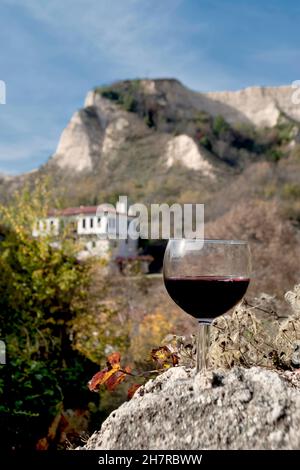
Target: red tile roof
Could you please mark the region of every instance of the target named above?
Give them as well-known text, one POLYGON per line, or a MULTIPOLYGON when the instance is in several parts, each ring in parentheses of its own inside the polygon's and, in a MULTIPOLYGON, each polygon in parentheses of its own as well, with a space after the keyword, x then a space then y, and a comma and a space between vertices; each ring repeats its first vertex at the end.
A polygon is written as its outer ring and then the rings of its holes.
MULTIPOLYGON (((52 217, 57 216, 66 216, 87 215, 92 214, 96 215, 98 207, 100 209, 101 205, 98 206, 85 206, 73 207, 62 209, 52 209, 48 212, 48 216, 52 217)), ((105 212, 116 213, 116 209, 114 209, 110 207, 106 207, 104 203, 103 207, 103 211, 105 212)), ((125 213, 121 215, 126 215, 125 213)))
POLYGON ((97 206, 82 206, 78 207, 73 207, 62 209, 51 209, 48 214, 50 216, 70 216, 82 214, 91 214, 96 213, 97 209, 97 206))

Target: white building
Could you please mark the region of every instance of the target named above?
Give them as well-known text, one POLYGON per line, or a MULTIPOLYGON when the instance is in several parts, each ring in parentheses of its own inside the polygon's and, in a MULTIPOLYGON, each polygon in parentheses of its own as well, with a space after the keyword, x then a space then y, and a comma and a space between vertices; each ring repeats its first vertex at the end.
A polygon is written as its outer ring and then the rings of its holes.
POLYGON ((90 256, 97 256, 107 258, 135 258, 138 254, 138 240, 134 240, 127 236, 127 228, 133 217, 122 211, 122 206, 117 204, 116 210, 110 205, 101 205, 101 211, 99 211, 99 206, 87 206, 73 207, 60 210, 51 210, 47 218, 39 221, 33 231, 33 236, 37 237, 51 234, 58 239, 63 230, 68 230, 70 235, 76 237, 83 246, 83 250, 80 252, 79 257, 84 258, 90 256))

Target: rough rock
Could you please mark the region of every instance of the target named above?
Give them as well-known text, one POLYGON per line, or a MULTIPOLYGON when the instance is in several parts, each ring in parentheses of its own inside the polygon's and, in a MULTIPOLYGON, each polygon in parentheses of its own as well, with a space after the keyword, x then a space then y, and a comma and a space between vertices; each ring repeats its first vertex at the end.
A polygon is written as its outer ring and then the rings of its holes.
MULTIPOLYGON (((296 120, 300 120, 300 108, 293 101, 293 96, 296 90, 289 86, 281 86, 279 87, 249 87, 242 90, 226 92, 215 92, 207 93, 208 97, 221 104, 226 105, 236 111, 238 111, 248 120, 253 124, 257 126, 267 126, 271 127, 275 125, 281 112, 296 120)), ((235 113, 229 113, 225 116, 228 122, 235 122, 235 113)))
POLYGON ((117 106, 109 100, 104 98, 92 91, 90 91, 87 95, 83 108, 75 113, 72 117, 69 123, 62 133, 55 153, 50 161, 59 167, 77 172, 88 171, 92 171, 100 162, 102 167, 106 161, 106 157, 117 151, 125 141, 128 135, 143 135, 148 132, 144 123, 140 123, 138 118, 132 113, 128 113, 117 106))
POLYGON ((294 290, 290 291, 289 291, 285 294, 285 298, 286 300, 291 306, 293 310, 296 314, 299 314, 300 312, 300 284, 296 286, 295 286, 294 290))
POLYGON ((190 169, 201 171, 203 175, 212 178, 214 177, 214 168, 200 151, 198 147, 192 138, 184 134, 176 136, 169 140, 167 147, 167 162, 166 160, 167 167, 171 167, 175 163, 180 163, 184 166, 190 169))
MULTIPOLYGON (((176 80, 170 79, 160 79, 156 80, 141 80, 140 85, 141 91, 144 95, 141 101, 148 99, 152 104, 153 109, 160 108, 164 117, 163 121, 170 119, 189 122, 194 116, 197 111, 204 111, 213 116, 221 115, 230 123, 244 122, 257 126, 275 126, 281 113, 293 119, 300 121, 300 108, 293 103, 293 95, 296 91, 291 86, 267 88, 261 87, 254 87, 232 92, 221 92, 201 93, 190 90, 176 80)), ((143 121, 133 113, 128 113, 114 102, 103 97, 94 91, 90 91, 87 95, 83 108, 74 114, 70 122, 62 134, 56 151, 51 161, 55 163, 60 168, 66 168, 77 172, 93 170, 96 163, 102 159, 102 165, 111 154, 117 152, 129 136, 132 138, 148 136, 149 130, 143 121)), ((178 135, 169 141, 167 149, 167 166, 172 166, 174 162, 179 161, 188 169, 199 170, 206 176, 212 177, 212 166, 193 141, 186 135, 178 135)), ((159 125, 159 131, 163 133, 167 131, 165 123, 159 125)))
POLYGON ((93 434, 84 448, 89 449, 217 449, 298 449, 300 445, 300 374, 290 373, 280 376, 277 372, 255 367, 250 369, 236 368, 229 371, 216 371, 195 375, 194 370, 178 367, 169 370, 137 391, 132 400, 125 403, 111 414, 103 424, 101 430, 93 434))
POLYGON ((79 111, 74 114, 69 124, 64 130, 62 134, 56 151, 52 161, 57 164, 59 168, 65 168, 79 172, 85 170, 92 170, 93 166, 93 156, 98 155, 101 150, 101 146, 103 138, 103 132, 101 125, 94 108, 90 107, 79 111))

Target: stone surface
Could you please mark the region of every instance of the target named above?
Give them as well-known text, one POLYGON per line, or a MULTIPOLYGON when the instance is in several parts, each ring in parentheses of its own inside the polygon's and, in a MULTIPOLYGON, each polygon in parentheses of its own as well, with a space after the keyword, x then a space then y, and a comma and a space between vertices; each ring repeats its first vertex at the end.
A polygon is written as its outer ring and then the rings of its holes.
MULTIPOLYGON (((244 117, 244 119, 249 121, 257 126, 267 126, 271 127, 275 125, 281 112, 296 120, 300 120, 300 108, 293 101, 293 96, 296 90, 289 86, 282 86, 278 87, 249 87, 245 89, 231 92, 215 92, 207 93, 207 96, 216 102, 230 107, 236 111, 239 111, 244 117)), ((235 121, 235 114, 228 112, 226 118, 230 123, 235 121)))
POLYGON ((287 373, 280 376, 277 372, 255 367, 250 369, 236 368, 226 372, 218 371, 195 375, 194 370, 177 367, 169 370, 154 381, 150 381, 142 388, 137 391, 133 399, 114 411, 103 424, 101 430, 93 435, 86 444, 85 449, 298 449, 300 445, 300 388, 299 373, 287 373))
MULTIPOLYGON (((268 88, 260 87, 252 87, 232 92, 220 92, 202 93, 191 91, 176 80, 141 80, 140 85, 145 97, 153 101, 152 106, 164 111, 167 117, 174 119, 188 121, 193 118, 195 111, 204 111, 213 116, 221 115, 230 123, 244 122, 258 126, 275 126, 281 112, 296 120, 300 121, 300 107, 295 105, 292 98, 296 90, 289 86, 268 88)), ((94 163, 102 160, 102 164, 126 142, 126 137, 145 137, 149 131, 144 123, 133 113, 128 113, 119 106, 91 90, 85 99, 84 108, 74 114, 70 122, 62 134, 56 151, 52 161, 60 168, 66 168, 77 172, 86 171, 92 171, 95 167, 94 163)), ((213 177, 213 167, 206 157, 205 152, 200 152, 195 142, 188 135, 179 135, 168 141, 166 152, 166 162, 169 167, 178 161, 189 169, 201 171, 204 176, 213 177)), ((159 131, 166 132, 163 126, 159 131)))
POLYGON ((66 168, 78 172, 86 170, 92 170, 93 166, 93 157, 100 154, 103 137, 103 131, 99 120, 94 108, 90 107, 79 111, 74 114, 70 122, 63 132, 52 160, 58 167, 63 169, 66 168))
POLYGON ((295 286, 294 290, 290 291, 289 291, 285 294, 285 298, 286 300, 291 306, 294 312, 294 313, 299 314, 300 312, 300 284, 296 286, 295 286))
POLYGON ((187 168, 200 171, 206 176, 212 178, 214 177, 214 168, 205 157, 204 153, 200 152, 199 148, 196 144, 192 138, 186 135, 182 134, 174 137, 168 141, 166 155, 167 158, 166 163, 168 167, 172 166, 176 163, 180 163, 187 168))

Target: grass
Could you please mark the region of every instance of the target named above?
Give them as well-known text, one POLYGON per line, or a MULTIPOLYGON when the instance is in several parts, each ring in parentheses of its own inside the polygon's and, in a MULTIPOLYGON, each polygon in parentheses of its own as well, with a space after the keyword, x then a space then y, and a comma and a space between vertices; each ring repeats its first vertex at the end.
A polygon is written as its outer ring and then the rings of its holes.
MULTIPOLYGON (((250 303, 245 301, 235 308, 232 314, 222 316, 213 322, 211 330, 211 341, 209 353, 210 365, 214 368, 230 368, 234 366, 241 366, 245 367, 260 366, 270 369, 285 370, 294 370, 300 367, 300 284, 284 296, 290 306, 286 304, 283 309, 274 297, 264 295, 250 303)), ((195 362, 195 337, 169 336, 164 341, 179 358, 179 364, 194 368, 195 362)))

